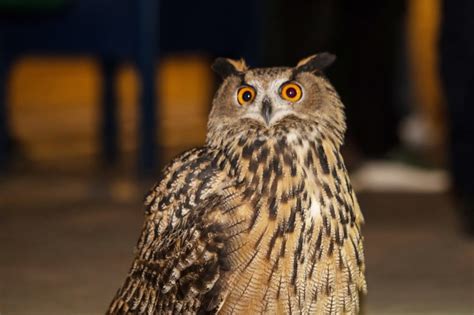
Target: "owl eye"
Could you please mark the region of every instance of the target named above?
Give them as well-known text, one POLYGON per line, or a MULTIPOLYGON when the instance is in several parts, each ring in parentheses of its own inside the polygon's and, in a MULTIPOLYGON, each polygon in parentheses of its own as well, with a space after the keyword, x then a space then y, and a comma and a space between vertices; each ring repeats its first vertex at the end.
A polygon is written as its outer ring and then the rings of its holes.
POLYGON ((300 100, 302 96, 302 91, 301 87, 297 84, 293 82, 287 82, 282 85, 280 89, 280 94, 283 99, 292 102, 296 102, 300 100))
POLYGON ((239 89, 237 93, 237 99, 239 104, 242 105, 246 105, 250 103, 254 100, 256 93, 254 88, 250 86, 244 86, 240 88, 239 89))

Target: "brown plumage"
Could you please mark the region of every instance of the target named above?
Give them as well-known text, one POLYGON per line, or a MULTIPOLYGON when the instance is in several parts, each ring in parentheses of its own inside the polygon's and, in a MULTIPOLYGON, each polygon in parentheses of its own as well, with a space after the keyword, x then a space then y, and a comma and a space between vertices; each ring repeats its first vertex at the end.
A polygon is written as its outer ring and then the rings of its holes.
POLYGON ((267 313, 276 314, 357 314, 359 309, 359 293, 366 290, 361 227, 363 218, 340 153, 345 127, 343 107, 337 94, 321 71, 335 59, 331 55, 322 53, 303 60, 294 68, 248 69, 243 61, 218 59, 213 68, 225 79, 215 96, 209 122, 206 146, 188 151, 177 158, 165 169, 163 178, 146 197, 146 218, 134 261, 124 284, 118 291, 108 310, 110 314, 140 313, 149 314, 194 313, 245 314, 267 313))

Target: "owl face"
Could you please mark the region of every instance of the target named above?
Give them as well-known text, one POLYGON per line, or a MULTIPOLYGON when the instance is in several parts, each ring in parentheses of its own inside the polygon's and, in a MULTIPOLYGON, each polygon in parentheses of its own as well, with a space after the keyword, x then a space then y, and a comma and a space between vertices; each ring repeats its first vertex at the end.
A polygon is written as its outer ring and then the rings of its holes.
POLYGON ((283 118, 288 115, 301 113, 304 106, 305 106, 308 95, 306 88, 312 89, 311 86, 306 87, 306 81, 297 77, 293 78, 291 69, 285 68, 272 68, 270 69, 256 69, 247 71, 242 77, 234 77, 229 83, 225 92, 228 97, 228 109, 234 109, 235 115, 241 119, 246 119, 253 120, 265 128, 269 128, 283 118))
POLYGON ((248 69, 243 60, 238 61, 220 58, 214 63, 213 68, 224 79, 215 96, 209 122, 210 135, 232 128, 246 128, 261 132, 284 128, 285 124, 297 122, 303 125, 317 125, 331 120, 344 122, 342 111, 342 105, 337 94, 327 79, 322 75, 322 70, 331 64, 336 58, 332 55, 324 53, 301 60, 296 67, 281 67, 248 69))

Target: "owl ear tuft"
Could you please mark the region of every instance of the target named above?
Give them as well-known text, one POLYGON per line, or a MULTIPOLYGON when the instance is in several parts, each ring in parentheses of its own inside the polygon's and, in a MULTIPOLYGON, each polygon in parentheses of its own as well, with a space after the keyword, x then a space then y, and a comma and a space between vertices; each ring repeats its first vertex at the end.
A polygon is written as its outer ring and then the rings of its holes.
POLYGON ((299 61, 296 67, 296 72, 311 72, 322 71, 331 65, 335 61, 336 57, 335 55, 325 52, 313 55, 299 61))
POLYGON ((226 58, 222 58, 220 57, 215 60, 211 67, 213 71, 217 73, 223 79, 231 75, 239 75, 246 71, 248 68, 244 60, 243 59, 237 60, 226 58))

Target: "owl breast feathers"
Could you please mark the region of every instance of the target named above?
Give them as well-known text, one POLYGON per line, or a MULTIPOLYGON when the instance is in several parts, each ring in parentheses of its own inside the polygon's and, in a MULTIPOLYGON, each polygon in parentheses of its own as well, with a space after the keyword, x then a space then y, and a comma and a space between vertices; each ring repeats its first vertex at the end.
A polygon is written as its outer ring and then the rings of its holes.
POLYGON ((183 313, 256 314, 260 313, 279 314, 356 314, 359 310, 359 292, 366 292, 364 259, 361 229, 363 218, 340 153, 345 129, 343 106, 336 92, 321 71, 335 59, 331 54, 323 53, 304 59, 293 68, 248 69, 244 62, 218 58, 212 67, 224 79, 214 99, 209 121, 206 145, 189 151, 176 158, 164 171, 163 178, 146 197, 146 218, 133 263, 128 276, 109 307, 108 314, 170 314, 183 313))

